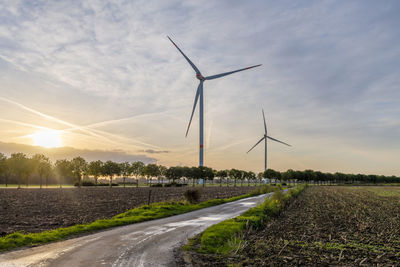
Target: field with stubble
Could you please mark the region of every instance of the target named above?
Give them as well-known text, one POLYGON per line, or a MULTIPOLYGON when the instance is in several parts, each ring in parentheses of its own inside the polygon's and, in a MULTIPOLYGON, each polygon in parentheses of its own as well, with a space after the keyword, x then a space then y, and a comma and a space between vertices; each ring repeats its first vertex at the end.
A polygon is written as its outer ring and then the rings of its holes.
POLYGON ((400 187, 362 187, 314 186, 308 188, 294 201, 287 208, 281 215, 267 221, 264 227, 258 231, 249 232, 243 237, 244 241, 239 250, 226 255, 194 254, 190 256, 200 265, 217 266, 291 266, 302 265, 323 266, 327 265, 362 266, 399 266, 400 262, 400 187))
MULTIPOLYGON (((0 237, 18 231, 24 231, 25 233, 38 232, 69 226, 77 224, 89 223, 99 219, 111 218, 116 215, 131 209, 147 203, 149 198, 149 190, 151 190, 150 201, 152 203, 171 200, 183 200, 185 191, 192 187, 180 188, 131 188, 112 188, 99 187, 95 188, 66 188, 58 189, 54 188, 50 189, 0 189, 0 237)), ((228 198, 249 193, 254 187, 209 187, 201 188, 202 192, 201 201, 219 198, 228 198)))

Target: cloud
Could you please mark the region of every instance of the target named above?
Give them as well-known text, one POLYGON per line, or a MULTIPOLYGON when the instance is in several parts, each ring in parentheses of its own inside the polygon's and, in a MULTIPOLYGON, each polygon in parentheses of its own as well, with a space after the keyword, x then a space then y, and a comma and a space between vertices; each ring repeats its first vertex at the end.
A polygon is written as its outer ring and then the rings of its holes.
POLYGON ((71 159, 80 156, 86 159, 87 161, 100 160, 104 161, 111 160, 118 162, 122 162, 129 161, 127 162, 141 161, 145 163, 149 163, 157 161, 155 159, 144 155, 136 154, 132 154, 121 150, 111 151, 104 150, 100 150, 78 149, 69 147, 55 148, 45 148, 37 146, 33 146, 20 144, 0 142, 0 151, 8 156, 14 153, 22 152, 30 156, 38 153, 43 154, 49 157, 53 162, 59 159, 71 159))
MULTIPOLYGON (((255 163, 257 154, 244 158, 242 154, 262 131, 261 107, 265 109, 269 130, 272 136, 294 144, 312 144, 293 148, 298 152, 292 162, 310 168, 342 168, 345 164, 338 159, 344 154, 352 155, 359 151, 368 151, 369 160, 359 161, 358 166, 366 166, 400 149, 400 91, 397 86, 400 82, 400 46, 399 20, 400 4, 395 0, 389 0, 382 4, 375 1, 238 1, 209 1, 205 3, 193 1, 137 1, 110 3, 99 1, 69 2, 40 2, 12 1, 0 2, 0 9, 3 15, 0 23, 0 97, 16 102, 14 107, 0 107, 0 140, 9 142, 15 129, 31 134, 29 126, 52 128, 49 121, 63 125, 63 130, 72 132, 70 140, 81 138, 82 142, 72 144, 76 148, 85 143, 88 148, 107 147, 152 154, 158 159, 169 160, 173 163, 194 164, 197 160, 198 138, 197 110, 187 139, 183 138, 198 83, 190 66, 169 42, 165 35, 170 35, 206 76, 260 63, 262 67, 204 83, 205 107, 206 163, 215 167, 239 165, 243 168, 257 170, 264 165, 255 163), (322 151, 326 154, 322 163, 312 159, 322 151), (173 151, 174 153, 154 153, 145 151, 173 151), (326 150, 330 146, 341 149, 340 153, 334 149, 326 150)), ((286 156, 273 151, 278 158, 272 165, 278 169, 291 168, 286 156)), ((399 171, 397 160, 385 157, 388 163, 379 170, 399 171)))
POLYGON ((143 152, 153 154, 169 153, 171 152, 166 150, 162 151, 150 149, 146 149, 148 150, 142 150, 139 152, 143 152))

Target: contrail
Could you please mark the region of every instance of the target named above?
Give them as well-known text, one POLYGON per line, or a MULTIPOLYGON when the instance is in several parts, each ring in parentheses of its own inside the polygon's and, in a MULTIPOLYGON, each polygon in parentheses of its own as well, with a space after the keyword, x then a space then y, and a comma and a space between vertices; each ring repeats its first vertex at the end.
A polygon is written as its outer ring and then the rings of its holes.
POLYGON ((91 128, 105 126, 111 124, 118 123, 140 118, 156 115, 162 115, 173 118, 179 120, 183 120, 178 117, 168 114, 167 114, 164 112, 154 112, 150 113, 147 113, 135 115, 123 118, 116 119, 104 121, 99 122, 84 126, 81 127, 87 128, 91 128))
POLYGON ((244 139, 240 141, 228 144, 229 145, 222 146, 215 148, 211 151, 209 152, 214 152, 220 150, 224 150, 229 148, 240 144, 249 142, 249 141, 253 139, 250 138, 246 138, 248 139, 244 139))
POLYGON ((43 130, 51 130, 48 128, 44 127, 28 123, 21 122, 19 121, 4 119, 0 118, 0 122, 1 121, 9 123, 17 124, 17 125, 29 127, 43 130))
POLYGON ((99 138, 103 138, 103 137, 85 129, 79 126, 59 119, 49 115, 43 113, 34 109, 28 107, 15 101, 2 97, 0 97, 0 100, 4 100, 3 101, 17 106, 23 109, 40 116, 48 120, 52 121, 78 129, 87 133, 91 135, 95 136, 99 138))

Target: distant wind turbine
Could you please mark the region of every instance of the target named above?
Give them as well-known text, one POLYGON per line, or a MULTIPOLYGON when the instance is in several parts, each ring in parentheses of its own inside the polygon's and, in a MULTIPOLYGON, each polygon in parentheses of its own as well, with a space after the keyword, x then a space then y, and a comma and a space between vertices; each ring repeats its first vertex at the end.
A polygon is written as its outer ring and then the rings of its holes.
POLYGON ((214 75, 205 77, 202 75, 200 71, 192 62, 182 51, 172 40, 168 35, 167 37, 192 67, 196 74, 196 77, 200 82, 197 89, 194 101, 194 103, 190 119, 185 136, 187 137, 188 133, 191 123, 194 112, 199 98, 200 98, 199 117, 199 125, 200 137, 199 166, 203 166, 204 163, 203 158, 203 149, 204 147, 203 132, 203 85, 204 81, 209 80, 220 78, 234 73, 250 69, 256 67, 261 66, 261 64, 252 66, 245 68, 232 71, 214 75))
POLYGON ((264 140, 265 142, 265 158, 264 171, 267 170, 267 139, 271 139, 272 140, 283 144, 288 146, 292 146, 284 142, 278 140, 269 136, 268 136, 267 132, 267 128, 265 119, 264 110, 262 109, 263 118, 264 122, 264 126, 265 132, 264 136, 248 151, 246 152, 248 153, 254 148, 262 141, 264 140))

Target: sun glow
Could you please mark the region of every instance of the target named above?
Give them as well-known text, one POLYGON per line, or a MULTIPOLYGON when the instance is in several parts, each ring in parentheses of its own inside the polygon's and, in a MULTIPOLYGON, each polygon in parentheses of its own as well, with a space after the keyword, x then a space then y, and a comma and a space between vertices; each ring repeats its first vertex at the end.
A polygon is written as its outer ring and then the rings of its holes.
POLYGON ((52 130, 47 130, 45 131, 39 131, 31 135, 32 140, 33 139, 35 147, 36 146, 41 146, 46 148, 50 148, 61 147, 62 145, 61 135, 60 131, 52 130))

